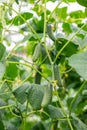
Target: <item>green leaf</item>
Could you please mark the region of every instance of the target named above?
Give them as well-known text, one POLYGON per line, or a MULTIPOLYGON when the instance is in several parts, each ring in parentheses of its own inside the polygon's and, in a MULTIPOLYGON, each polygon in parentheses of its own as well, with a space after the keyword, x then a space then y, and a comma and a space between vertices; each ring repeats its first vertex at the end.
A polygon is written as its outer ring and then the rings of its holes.
POLYGON ((43 97, 43 86, 36 84, 32 84, 32 87, 28 94, 28 99, 30 103, 34 110, 35 109, 36 110, 41 108, 41 104, 43 97))
POLYGON ((18 130, 17 126, 15 125, 11 122, 7 121, 6 123, 5 121, 6 129, 7 130, 18 130))
MULTIPOLYGON (((69 57, 70 56, 77 52, 77 50, 78 46, 73 43, 75 42, 70 41, 70 42, 65 48, 62 52, 64 55, 65 53, 65 56, 69 57)), ((62 37, 58 36, 57 37, 56 47, 58 52, 66 43, 67 41, 68 43, 68 39, 65 38, 61 36, 62 37)))
POLYGON ((84 0, 77 0, 78 3, 82 6, 87 7, 87 0, 82 1, 84 0))
POLYGON ((26 92, 30 90, 31 89, 31 85, 27 82, 26 82, 23 84, 15 90, 14 89, 13 93, 17 99, 17 101, 21 103, 22 104, 26 101, 27 97, 27 96, 26 92))
POLYGON ((33 126, 31 130, 45 130, 45 128, 42 122, 39 122, 33 126))
POLYGON ((61 110, 61 108, 52 106, 53 105, 48 105, 48 108, 50 113, 50 117, 53 119, 59 118, 63 118, 64 116, 61 110))
POLYGON ((69 65, 73 67, 80 76, 82 76, 86 81, 87 79, 87 52, 80 52, 82 53, 75 54, 71 56, 68 60, 69 61, 69 65))
POLYGON ((4 63, 0 62, 0 79, 4 76, 5 70, 6 67, 4 63))
POLYGON ((73 117, 73 125, 75 126, 76 130, 87 130, 87 125, 83 123, 80 119, 74 116, 73 117))
POLYGON ((62 20, 66 19, 67 15, 67 7, 62 7, 64 8, 58 8, 57 11, 59 21, 61 19, 64 19, 62 20))
POLYGON ((5 130, 5 129, 4 125, 2 121, 0 121, 0 130, 5 130))
POLYGON ((18 69, 17 64, 9 63, 6 68, 6 76, 10 79, 15 79, 18 75, 18 69))
POLYGON ((81 10, 76 10, 78 11, 74 11, 69 14, 70 16, 70 20, 74 20, 76 24, 77 23, 81 23, 82 19, 85 18, 85 13, 81 10), (75 21, 75 19, 76 19, 76 20, 75 21), (78 19, 78 20, 77 21, 77 19, 78 19))
POLYGON ((6 49, 4 45, 0 43, 0 60, 2 60, 6 51, 6 49))
POLYGON ((62 27, 63 27, 64 32, 67 32, 65 33, 70 34, 72 31, 71 27, 69 23, 63 23, 62 27))
POLYGON ((19 14, 19 15, 13 18, 9 21, 8 21, 7 25, 8 24, 12 23, 17 26, 25 23, 25 21, 30 19, 31 17, 32 19, 33 14, 28 12, 26 12, 19 14))

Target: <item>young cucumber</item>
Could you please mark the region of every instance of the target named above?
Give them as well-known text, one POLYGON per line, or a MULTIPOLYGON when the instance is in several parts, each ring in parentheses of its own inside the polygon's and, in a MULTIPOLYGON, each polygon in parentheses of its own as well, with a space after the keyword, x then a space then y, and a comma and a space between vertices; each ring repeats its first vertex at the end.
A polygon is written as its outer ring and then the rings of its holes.
POLYGON ((41 105, 42 107, 46 107, 51 101, 52 99, 52 85, 51 84, 49 85, 44 87, 44 94, 43 99, 41 105))
POLYGON ((42 70, 40 66, 39 67, 38 65, 37 70, 40 72, 36 72, 35 77, 35 84, 40 84, 41 83, 41 79, 42 77, 40 73, 38 73, 43 71, 42 70))
POLYGON ((47 26, 46 27, 48 36, 54 41, 56 41, 56 37, 55 39, 52 29, 51 24, 47 24, 47 26))
POLYGON ((36 45, 33 56, 32 60, 35 62, 39 57, 41 53, 41 44, 40 43, 36 45))
POLYGON ((53 67, 54 77, 55 81, 56 80, 59 87, 62 87, 62 84, 60 74, 59 70, 58 65, 55 64, 53 67))

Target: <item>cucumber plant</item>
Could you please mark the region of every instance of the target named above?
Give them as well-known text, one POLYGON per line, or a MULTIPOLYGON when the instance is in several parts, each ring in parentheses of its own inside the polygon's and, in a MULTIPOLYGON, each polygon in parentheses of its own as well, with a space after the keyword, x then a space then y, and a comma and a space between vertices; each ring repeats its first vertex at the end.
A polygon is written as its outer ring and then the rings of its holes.
POLYGON ((87 66, 87 24, 86 20, 87 16, 87 0, 41 0, 10 0, 8 1, 0 1, 0 130, 86 130, 87 128, 87 66), (70 4, 74 8, 73 4, 80 4, 81 9, 77 9, 73 11, 69 11, 70 4), (64 6, 61 5, 64 4, 64 6))

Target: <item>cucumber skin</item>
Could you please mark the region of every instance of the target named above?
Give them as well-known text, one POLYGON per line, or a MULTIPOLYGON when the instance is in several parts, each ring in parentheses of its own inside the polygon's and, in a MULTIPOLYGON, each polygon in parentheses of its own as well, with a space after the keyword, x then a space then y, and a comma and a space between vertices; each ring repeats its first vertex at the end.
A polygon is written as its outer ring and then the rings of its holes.
POLYGON ((41 44, 40 43, 36 45, 33 55, 32 59, 34 62, 39 58, 41 51, 41 44))
POLYGON ((51 40, 56 41, 56 38, 55 38, 53 33, 52 30, 51 24, 47 24, 46 29, 47 29, 47 33, 51 40))
POLYGON ((54 75, 54 79, 57 80, 57 83, 59 87, 62 87, 62 84, 60 74, 59 70, 58 65, 55 64, 53 67, 54 75))
MULTIPOLYGON (((40 84, 41 83, 41 79, 42 77, 40 73, 36 72, 35 77, 35 84, 40 84)), ((37 69, 39 72, 42 72, 42 68, 41 70, 40 66, 38 66, 37 69)))
POLYGON ((43 98, 41 105, 43 107, 49 106, 47 105, 51 102, 52 98, 52 85, 50 84, 49 86, 45 86, 45 90, 43 98))

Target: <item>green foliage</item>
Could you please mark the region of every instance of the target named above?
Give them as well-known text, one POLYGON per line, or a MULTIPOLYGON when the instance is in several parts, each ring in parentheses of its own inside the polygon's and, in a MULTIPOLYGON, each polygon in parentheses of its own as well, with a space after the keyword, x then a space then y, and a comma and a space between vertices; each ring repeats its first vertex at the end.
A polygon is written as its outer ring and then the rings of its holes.
POLYGON ((31 87, 30 84, 27 82, 23 84, 15 90, 14 89, 13 93, 17 99, 20 103, 24 103, 27 99, 27 90, 29 89, 30 91, 31 87))
POLYGON ((4 65, 1 61, 0 64, 0 79, 4 76, 5 70, 6 66, 5 68, 5 63, 4 65))
POLYGON ((28 99, 30 103, 33 108, 33 109, 37 110, 41 108, 41 104, 43 97, 43 95, 42 86, 35 84, 33 85, 32 85, 31 89, 28 93, 28 99))
POLYGON ((51 105, 48 106, 48 107, 50 114, 50 116, 52 119, 63 118, 64 116, 62 112, 61 108, 57 107, 57 108, 51 105))
POLYGON ((10 20, 9 20, 7 24, 13 23, 13 24, 17 26, 25 23, 25 21, 30 19, 31 17, 32 19, 33 14, 28 12, 27 12, 20 14, 20 15, 15 17, 10 20))
POLYGON ((2 44, 0 44, 0 61, 3 60, 4 54, 5 56, 6 49, 4 45, 2 44))
POLYGON ((5 130, 4 126, 2 121, 0 121, 0 128, 1 130, 5 130))
POLYGON ((77 130, 86 130, 87 129, 87 125, 86 125, 78 118, 73 116, 73 122, 76 129, 77 130))
POLYGON ((77 0, 77 2, 81 5, 85 7, 87 7, 87 0, 82 1, 84 0, 77 0))
POLYGON ((82 79, 83 77, 86 81, 87 79, 87 75, 85 70, 87 69, 87 62, 86 64, 87 58, 86 59, 87 52, 80 52, 82 53, 75 54, 69 58, 69 63, 77 72, 77 74, 78 72, 81 77, 82 75, 82 79))
POLYGON ((12 0, 0 2, 0 130, 63 130, 87 130, 87 24, 86 20, 87 16, 87 9, 85 8, 87 4, 86 0, 48 0, 12 0), (78 3, 83 6, 83 10, 79 9, 74 10, 69 12, 69 6, 78 3), (61 3, 65 3, 64 7, 61 3), (49 8, 52 3, 51 9, 49 8))

